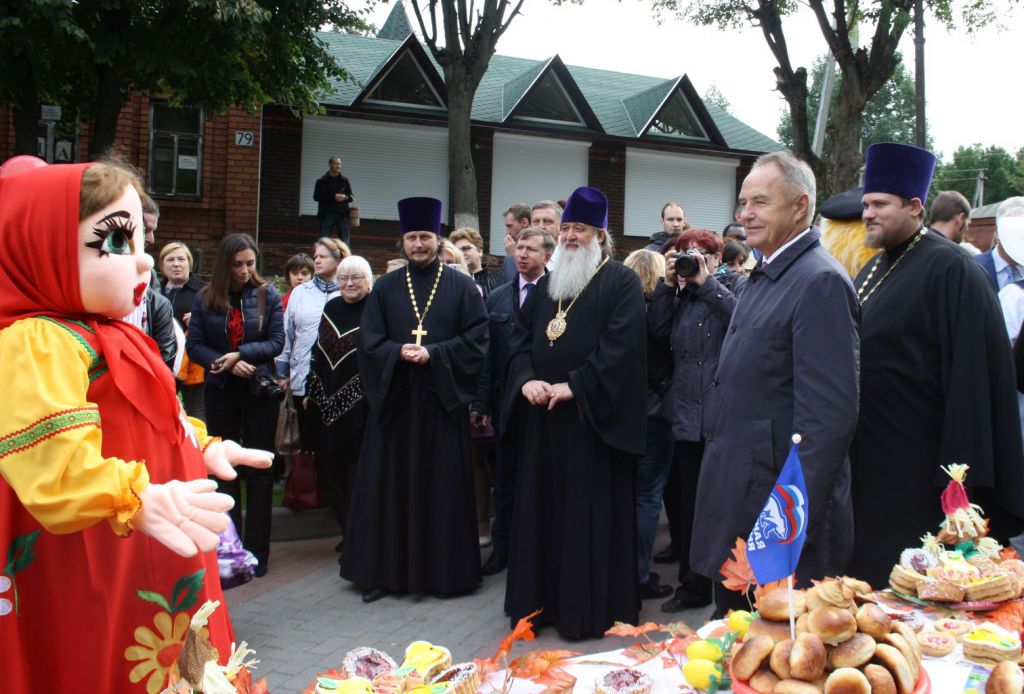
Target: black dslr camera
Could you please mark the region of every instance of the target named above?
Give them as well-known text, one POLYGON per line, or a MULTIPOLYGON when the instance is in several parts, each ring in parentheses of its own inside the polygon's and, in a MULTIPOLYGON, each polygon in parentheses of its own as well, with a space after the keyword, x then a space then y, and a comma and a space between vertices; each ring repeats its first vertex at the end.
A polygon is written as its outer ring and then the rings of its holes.
POLYGON ((679 252, 675 258, 675 269, 677 276, 686 278, 696 274, 699 270, 699 262, 693 257, 687 253, 679 252))
POLYGON ((251 392, 254 396, 279 401, 283 400, 286 394, 284 389, 281 388, 273 379, 261 374, 255 374, 249 379, 249 383, 251 392))

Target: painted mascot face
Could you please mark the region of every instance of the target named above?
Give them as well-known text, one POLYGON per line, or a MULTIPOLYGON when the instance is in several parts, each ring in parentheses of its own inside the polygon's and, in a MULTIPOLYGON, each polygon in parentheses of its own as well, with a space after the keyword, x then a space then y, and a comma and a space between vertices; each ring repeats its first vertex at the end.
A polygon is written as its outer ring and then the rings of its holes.
POLYGON ((79 279, 82 305, 87 312, 118 319, 128 315, 142 300, 149 283, 153 259, 144 250, 145 235, 140 198, 132 186, 126 185, 123 194, 114 202, 79 223, 79 279))

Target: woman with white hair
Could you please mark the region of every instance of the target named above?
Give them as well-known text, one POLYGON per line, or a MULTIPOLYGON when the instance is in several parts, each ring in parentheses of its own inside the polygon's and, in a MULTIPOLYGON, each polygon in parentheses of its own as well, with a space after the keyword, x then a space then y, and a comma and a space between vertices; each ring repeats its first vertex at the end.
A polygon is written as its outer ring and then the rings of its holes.
POLYGON ((357 339, 364 305, 372 287, 373 277, 369 263, 362 256, 347 256, 339 262, 336 280, 341 295, 326 303, 319 325, 317 340, 313 346, 306 392, 311 415, 319 418, 319 439, 316 443, 318 459, 322 470, 327 471, 331 480, 333 508, 343 535, 367 414, 358 368, 357 339))

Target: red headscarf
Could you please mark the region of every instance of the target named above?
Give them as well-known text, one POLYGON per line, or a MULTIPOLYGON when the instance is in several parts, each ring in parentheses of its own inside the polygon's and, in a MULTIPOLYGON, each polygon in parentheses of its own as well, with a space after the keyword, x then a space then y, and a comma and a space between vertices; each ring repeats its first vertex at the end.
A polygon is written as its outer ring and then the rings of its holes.
POLYGON ((82 175, 88 164, 46 166, 0 173, 0 330, 20 319, 37 315, 80 320, 94 331, 115 386, 140 415, 172 443, 180 441, 181 429, 173 379, 154 342, 137 328, 122 321, 86 313, 82 305, 79 288, 79 206, 82 175))

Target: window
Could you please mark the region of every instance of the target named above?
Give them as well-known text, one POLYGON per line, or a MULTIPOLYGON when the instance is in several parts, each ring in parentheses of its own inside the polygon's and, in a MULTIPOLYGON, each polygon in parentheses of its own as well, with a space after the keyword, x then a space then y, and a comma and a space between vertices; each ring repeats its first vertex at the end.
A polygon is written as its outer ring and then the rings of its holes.
POLYGON ((166 104, 155 103, 151 105, 150 132, 149 177, 149 191, 156 196, 186 199, 199 199, 200 193, 203 146, 203 114, 201 109, 172 107, 166 104))
POLYGON ((566 122, 576 124, 583 124, 583 120, 564 88, 557 78, 549 71, 532 87, 526 97, 516 111, 515 115, 519 118, 552 122, 566 122))
POLYGON ((422 69, 410 52, 405 52, 365 99, 369 102, 388 104, 405 104, 437 109, 443 108, 443 103, 425 76, 422 69))
POLYGON ((665 135, 684 138, 705 140, 709 139, 706 133, 681 92, 677 90, 666 103, 662 110, 653 121, 648 132, 652 135, 665 135))

